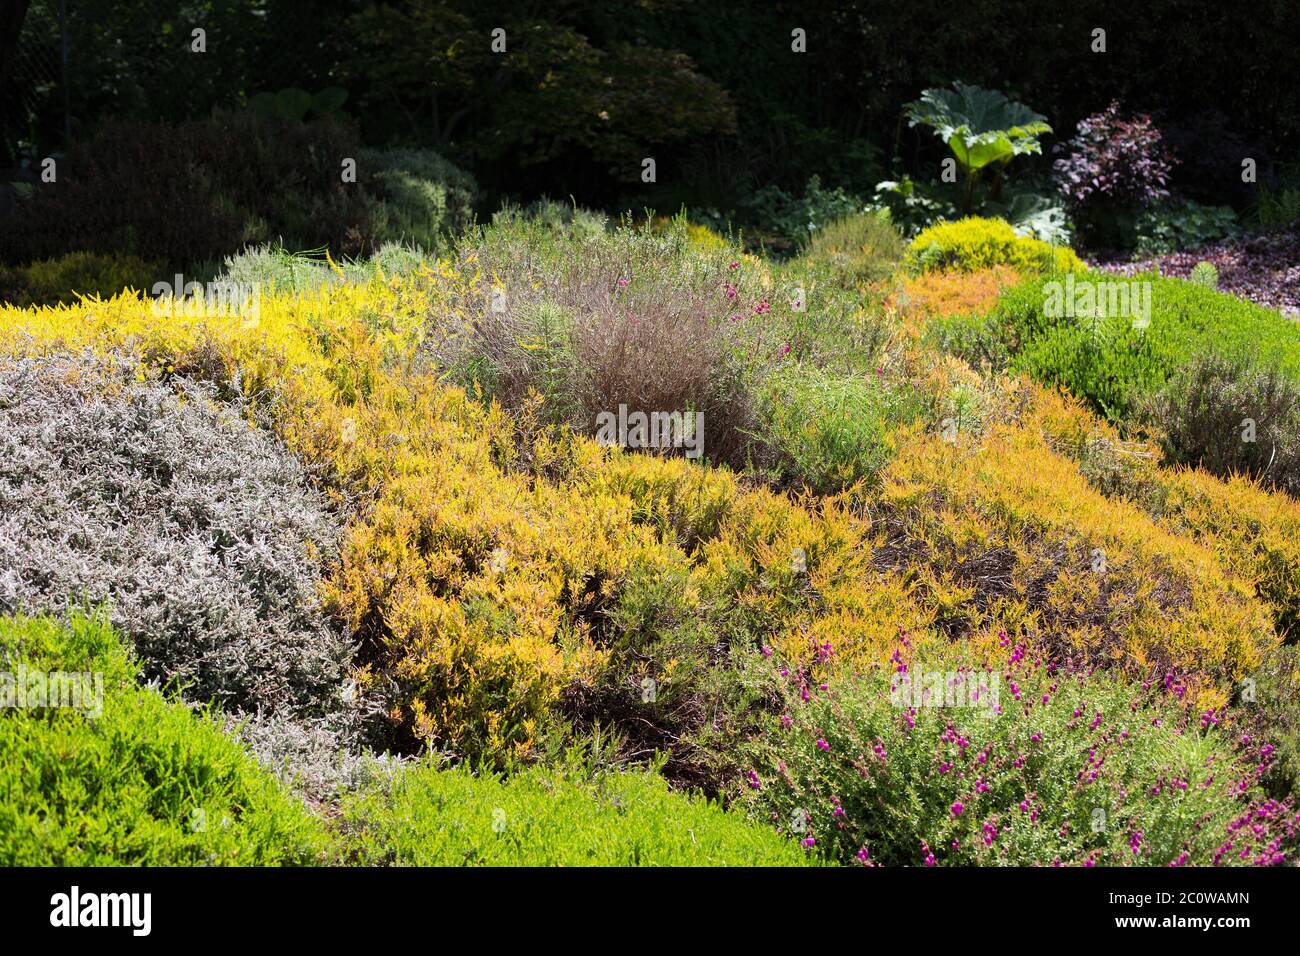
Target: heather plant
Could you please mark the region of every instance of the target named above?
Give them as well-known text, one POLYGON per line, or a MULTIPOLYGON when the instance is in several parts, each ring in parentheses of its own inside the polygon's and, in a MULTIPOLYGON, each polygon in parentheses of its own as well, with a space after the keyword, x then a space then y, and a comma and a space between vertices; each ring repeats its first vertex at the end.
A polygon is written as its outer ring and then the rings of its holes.
POLYGON ((511 408, 519 408, 531 389, 545 396, 553 418, 589 435, 595 431, 598 415, 625 407, 635 412, 703 413, 705 425, 704 454, 713 461, 740 462, 744 450, 740 429, 753 416, 742 359, 735 348, 739 321, 771 312, 771 304, 758 292, 741 297, 739 270, 729 268, 727 247, 708 253, 690 245, 684 229, 622 228, 610 235, 556 234, 539 222, 511 223, 487 229, 463 243, 459 267, 486 276, 481 294, 466 303, 470 315, 464 326, 430 336, 432 358, 511 408))
POLYGON ((588 773, 533 767, 502 780, 490 774, 476 775, 466 768, 445 769, 432 762, 391 773, 375 773, 373 785, 344 800, 339 851, 347 862, 409 866, 718 866, 737 865, 802 866, 817 858, 744 815, 725 812, 720 804, 671 790, 653 771, 588 773))
POLYGON ((840 376, 812 367, 793 365, 775 372, 766 383, 760 404, 761 436, 768 449, 769 468, 779 483, 806 487, 818 494, 834 494, 873 477, 892 457, 894 449, 893 426, 915 419, 920 412, 920 401, 902 389, 885 384, 880 375, 840 376))
POLYGON ((321 860, 327 843, 323 825, 237 742, 222 732, 213 714, 164 697, 156 688, 139 688, 140 665, 124 639, 108 624, 106 615, 73 613, 66 622, 48 617, 0 617, 0 671, 88 673, 102 677, 102 712, 95 716, 56 706, 0 707, 0 864, 7 866, 204 865, 307 865, 321 860))
POLYGON ((501 227, 513 226, 517 228, 530 226, 561 235, 582 238, 597 238, 606 232, 609 224, 606 216, 602 213, 580 207, 573 203, 566 203, 546 198, 542 198, 524 207, 506 201, 493 215, 492 224, 501 227))
POLYGON ((897 230, 885 213, 859 213, 830 221, 810 234, 804 256, 814 266, 823 264, 837 275, 850 289, 861 283, 877 282, 890 276, 904 256, 905 246, 897 230))
POLYGON ((1194 467, 1164 467, 1161 448, 1149 441, 1122 438, 1117 427, 1096 417, 1076 400, 1058 392, 1036 388, 1024 425, 1035 428, 1052 448, 1072 458, 1088 484, 1110 497, 1131 501, 1168 530, 1211 549, 1217 561, 1249 582, 1271 611, 1275 631, 1285 641, 1294 642, 1300 620, 1300 501, 1281 492, 1271 492, 1254 479, 1238 474, 1220 478, 1194 467))
POLYGON ((1104 291, 1115 278, 1091 273, 1080 276, 1051 275, 1029 280, 1007 291, 987 319, 988 331, 1014 358, 1013 367, 1051 385, 1062 385, 1097 410, 1117 420, 1133 418, 1144 399, 1159 394, 1174 373, 1199 358, 1213 354, 1249 369, 1277 368, 1280 375, 1290 380, 1300 374, 1300 328, 1274 311, 1183 280, 1144 275, 1123 282, 1150 289, 1150 313, 1142 323, 1108 305, 1083 316, 1052 306, 1063 297, 1061 290, 1083 286, 1104 291))
POLYGON ((309 250, 305 252, 292 252, 277 244, 268 244, 252 247, 225 259, 225 270, 217 281, 233 283, 242 288, 256 288, 266 295, 276 291, 289 293, 313 291, 330 284, 345 282, 364 285, 380 274, 386 277, 408 276, 419 271, 428 261, 421 249, 396 242, 386 242, 368 258, 337 261, 330 257, 327 250, 309 250))
POLYGON ((1040 240, 1019 236, 1009 224, 1001 220, 972 217, 953 222, 942 222, 923 230, 913 239, 909 248, 908 263, 914 270, 922 272, 946 269, 972 272, 1002 265, 1027 273, 1074 271, 1082 269, 1082 263, 1069 247, 1051 245, 1040 240))
POLYGON ((1212 262, 1203 261, 1196 264, 1189 276, 1188 280, 1211 289, 1217 289, 1219 280, 1218 271, 1212 262))
POLYGON ((323 616, 317 589, 327 563, 337 556, 340 530, 301 463, 246 419, 247 408, 222 402, 213 388, 178 376, 152 379, 130 362, 82 355, 8 361, 0 366, 1 504, 6 517, 0 536, 0 604, 7 612, 48 610, 60 613, 85 602, 109 604, 112 622, 134 642, 147 677, 180 685, 190 700, 214 702, 226 710, 287 712, 320 719, 345 709, 340 697, 351 645, 323 616))
POLYGON ((885 534, 872 563, 910 575, 912 602, 927 613, 927 623, 955 639, 974 641, 991 627, 1022 628, 1061 659, 1069 656, 1100 666, 1117 668, 1139 677, 1157 671, 1184 675, 1191 694, 1205 707, 1224 705, 1235 682, 1247 674, 1277 638, 1270 612, 1256 601, 1250 584, 1206 542, 1193 542, 1158 524, 1131 502, 1108 498, 1089 487, 1074 461, 1047 448, 1034 424, 996 421, 979 434, 961 430, 901 437, 898 452, 884 470, 876 515, 885 534))
POLYGON ((982 655, 918 643, 902 632, 889 662, 813 684, 801 669, 788 666, 782 713, 774 718, 744 782, 737 785, 739 802, 789 836, 842 862, 872 865, 1280 865, 1295 849, 1298 835, 1294 806, 1268 797, 1258 783, 1272 761, 1273 747, 1246 734, 1236 741, 1219 726, 1224 712, 1189 710, 1179 681, 1159 674, 1139 685, 1041 656, 1036 648, 1001 635, 998 647, 982 655))
POLYGON ((1200 357, 1176 370, 1163 389, 1147 397, 1137 414, 1156 428, 1170 460, 1196 465, 1218 475, 1243 473, 1300 498, 1300 383, 1275 367, 1254 367, 1247 362, 1211 353, 1200 357))

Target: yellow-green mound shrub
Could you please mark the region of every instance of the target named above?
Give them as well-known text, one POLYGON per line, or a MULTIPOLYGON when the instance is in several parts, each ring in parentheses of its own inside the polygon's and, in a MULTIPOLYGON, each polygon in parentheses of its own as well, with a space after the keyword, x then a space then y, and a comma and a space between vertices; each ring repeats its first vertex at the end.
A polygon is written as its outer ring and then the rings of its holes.
POLYGON ((1050 272, 1083 271, 1083 264, 1072 250, 1063 246, 1054 246, 1040 240, 1019 236, 1004 220, 970 217, 954 222, 942 222, 926 228, 913 239, 909 249, 908 262, 917 271, 952 269, 968 272, 1004 265, 1022 272, 1050 272))

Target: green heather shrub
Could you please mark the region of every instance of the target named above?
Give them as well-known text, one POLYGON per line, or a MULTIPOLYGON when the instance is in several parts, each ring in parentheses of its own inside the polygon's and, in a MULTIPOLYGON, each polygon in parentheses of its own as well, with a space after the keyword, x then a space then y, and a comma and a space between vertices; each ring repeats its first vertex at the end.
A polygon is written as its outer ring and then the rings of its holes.
POLYGON ((1199 466, 1217 474, 1244 473, 1300 497, 1300 381, 1271 367, 1254 367, 1243 361, 1208 353, 1177 369, 1159 393, 1146 397, 1138 411, 1141 418, 1157 428, 1167 456, 1172 460, 1199 466))
POLYGON ((0 267, 0 300, 22 307, 76 302, 78 295, 110 297, 128 288, 147 294, 154 283, 166 278, 161 266, 121 252, 98 253, 92 252, 74 252, 55 258, 42 260, 23 266, 8 268, 0 267))
POLYGON ((329 261, 316 255, 316 251, 301 253, 291 252, 276 244, 266 244, 249 248, 225 259, 225 270, 220 279, 243 286, 255 286, 265 295, 274 291, 291 292, 307 292, 340 282, 367 282, 381 272, 387 277, 408 275, 416 271, 426 260, 422 250, 397 242, 387 242, 368 258, 335 262, 332 268, 329 261))
POLYGON ((908 261, 913 268, 924 271, 950 268, 970 272, 998 265, 1007 265, 1023 272, 1053 272, 1082 270, 1082 263, 1072 250, 1064 246, 1053 246, 1040 240, 1019 236, 1009 224, 1003 220, 971 217, 954 222, 942 222, 923 230, 913 239, 909 249, 908 261))
POLYGON ((740 814, 727 813, 717 804, 671 791, 654 772, 630 771, 575 776, 536 766, 504 779, 427 764, 382 776, 374 787, 343 801, 340 846, 347 862, 402 865, 573 866, 637 866, 804 865, 811 856, 791 841, 740 814))
POLYGON ((890 276, 904 256, 906 247, 897 229, 886 213, 860 213, 831 221, 811 233, 803 258, 815 266, 820 265, 830 269, 850 286, 865 282, 874 282, 890 276))
MULTIPOLYGON (((74 614, 66 625, 50 618, 0 617, 0 673, 28 675, 54 673, 102 676, 102 711, 93 693, 82 699, 89 707, 0 706, 0 866, 200 865, 303 865, 318 861, 325 848, 323 828, 301 803, 289 796, 240 744, 223 733, 210 715, 137 686, 138 665, 103 615, 74 614)), ((0 695, 16 690, 0 680, 0 695)))
POLYGON ((986 322, 1015 358, 1014 366, 1048 384, 1062 385, 1103 413, 1116 418, 1131 418, 1144 396, 1155 395, 1172 375, 1198 357, 1213 353, 1248 368, 1276 368, 1285 379, 1300 377, 1300 326, 1270 309, 1182 280, 1145 274, 1128 278, 1093 273, 1069 277, 1059 274, 1030 279, 1005 292, 986 322), (1077 300, 1086 287, 1097 299, 1106 298, 1105 315, 1070 315, 1069 300, 1077 300), (1125 293, 1130 303, 1145 303, 1148 287, 1150 311, 1146 327, 1134 322, 1138 309, 1111 308, 1110 292, 1125 293))
POLYGON ((363 150, 359 158, 359 182, 372 189, 378 200, 374 214, 373 236, 375 242, 395 241, 415 245, 427 251, 433 251, 440 247, 450 235, 463 229, 472 221, 476 187, 472 177, 431 150, 407 149, 363 150))
POLYGON ((812 367, 797 365, 780 369, 771 376, 761 394, 760 433, 773 461, 772 469, 781 483, 806 486, 817 494, 833 494, 875 475, 893 456, 892 427, 915 418, 920 412, 918 401, 883 383, 879 377, 837 375, 812 367))
POLYGON ((903 634, 891 664, 833 678, 821 689, 798 668, 789 672, 783 716, 774 717, 739 797, 753 814, 839 861, 891 865, 1184 865, 1280 863, 1296 845, 1295 809, 1267 797, 1255 780, 1272 760, 1272 749, 1246 737, 1239 745, 1216 725, 1223 714, 1189 712, 1172 675, 1150 690, 1102 672, 1089 673, 1044 665, 1033 650, 1016 646, 987 661, 942 648, 914 652, 903 634))

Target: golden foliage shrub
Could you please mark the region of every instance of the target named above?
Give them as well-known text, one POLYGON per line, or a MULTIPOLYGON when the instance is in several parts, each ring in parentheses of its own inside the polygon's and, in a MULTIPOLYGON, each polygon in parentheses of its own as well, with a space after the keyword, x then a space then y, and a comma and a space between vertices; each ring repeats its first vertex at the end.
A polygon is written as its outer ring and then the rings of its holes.
POLYGON ((1116 428, 1067 395, 1034 385, 1031 420, 1048 442, 1078 461, 1089 482, 1109 494, 1130 498, 1170 531, 1200 543, 1212 551, 1221 565, 1253 584, 1259 597, 1271 607, 1278 635, 1294 641, 1300 629, 1300 502, 1283 492, 1270 491, 1251 478, 1240 475, 1220 478, 1196 468, 1163 466, 1159 448, 1152 443, 1122 439, 1116 428))
POLYGON ((1175 534, 1131 502, 1111 499, 1089 486, 1074 461, 1047 448, 1035 427, 997 423, 976 441, 947 442, 939 435, 914 435, 885 473, 884 501, 896 530, 881 555, 886 566, 909 569, 937 615, 938 625, 953 634, 982 633, 997 627, 1034 638, 1040 647, 1104 666, 1117 666, 1154 680, 1170 672, 1187 679, 1205 702, 1225 702, 1227 687, 1257 664, 1262 650, 1276 639, 1265 609, 1255 601, 1249 583, 1232 572, 1210 548, 1175 534))

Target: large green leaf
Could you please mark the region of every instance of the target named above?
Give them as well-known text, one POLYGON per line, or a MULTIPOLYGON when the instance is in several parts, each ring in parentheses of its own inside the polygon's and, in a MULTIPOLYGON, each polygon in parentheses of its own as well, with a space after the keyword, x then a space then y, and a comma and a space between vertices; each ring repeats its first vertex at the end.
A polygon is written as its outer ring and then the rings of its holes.
POLYGON ((928 125, 946 142, 961 165, 970 173, 996 162, 1006 163, 1017 155, 1042 152, 1037 136, 1052 132, 1044 117, 1023 104, 1012 101, 1000 92, 957 82, 952 89, 932 88, 923 91, 919 100, 908 105, 909 126, 928 125))

